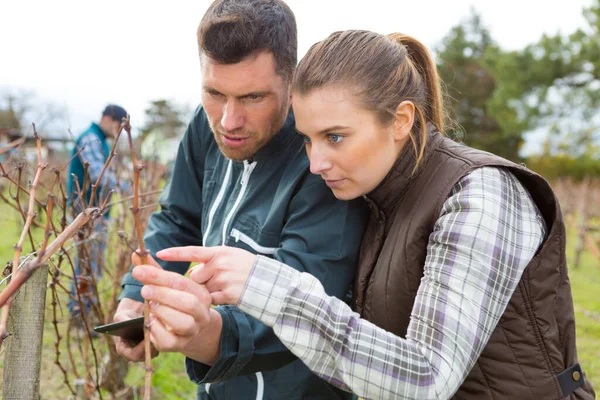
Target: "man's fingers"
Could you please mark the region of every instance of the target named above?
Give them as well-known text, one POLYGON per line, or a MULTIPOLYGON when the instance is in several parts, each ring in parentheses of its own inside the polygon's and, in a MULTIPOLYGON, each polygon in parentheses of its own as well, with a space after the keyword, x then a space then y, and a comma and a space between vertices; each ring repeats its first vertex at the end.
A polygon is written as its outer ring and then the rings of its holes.
MULTIPOLYGON (((138 254, 139 249, 132 253, 131 257, 131 261, 134 266, 142 265, 142 259, 139 253, 138 254)), ((161 268, 160 266, 153 257, 149 254, 147 254, 146 257, 146 264, 149 265, 156 267, 161 268)))
MULTIPOLYGON (((144 311, 144 303, 133 299, 128 298, 124 298, 119 301, 119 303, 115 314, 125 312, 125 316, 132 318, 136 316, 142 315, 144 311)), ((116 323, 119 321, 115 319, 116 323)))
POLYGON ((156 256, 161 259, 167 261, 183 261, 205 263, 210 261, 218 251, 218 247, 185 246, 187 247, 175 247, 162 250, 156 253, 156 256))
MULTIPOLYGON (((160 288, 168 288, 173 290, 172 300, 181 306, 173 308, 179 308, 187 302, 181 301, 181 295, 187 294, 200 300, 202 303, 209 302, 208 298, 209 296, 205 288, 197 284, 190 279, 177 273, 154 268, 146 265, 142 265, 134 268, 131 275, 146 286, 150 286, 160 288)), ((148 298, 148 300, 153 300, 165 302, 167 299, 156 299, 148 298)), ((145 289, 147 294, 148 289, 145 289)))
POLYGON ((166 287, 180 291, 191 293, 195 295, 199 295, 199 289, 198 285, 189 279, 177 273, 155 268, 147 265, 136 266, 132 271, 132 276, 144 285, 161 286, 166 287))
POLYGON ((154 319, 150 327, 150 339, 155 348, 159 351, 166 352, 171 352, 180 350, 181 346, 180 341, 181 339, 170 330, 158 319, 154 319))
POLYGON ((117 352, 123 357, 130 361, 142 361, 145 355, 144 342, 142 341, 136 344, 128 340, 119 337, 115 337, 114 339, 117 352))
POLYGON ((198 331, 196 318, 200 319, 204 325, 209 319, 209 314, 208 307, 202 310, 201 308, 197 311, 196 315, 187 314, 163 304, 151 302, 151 314, 154 318, 159 320, 177 336, 192 336, 198 331))
POLYGON ((165 287, 150 285, 145 285, 141 291, 141 295, 146 299, 152 302, 161 304, 161 306, 166 306, 186 314, 195 315, 199 313, 202 307, 208 308, 209 303, 208 294, 202 293, 202 290, 206 292, 205 288, 199 287, 196 295, 188 292, 184 292, 165 287))
POLYGON ((117 312, 114 316, 114 322, 119 322, 131 319, 139 316, 141 315, 132 310, 129 310, 125 309, 127 310, 122 310, 117 312))

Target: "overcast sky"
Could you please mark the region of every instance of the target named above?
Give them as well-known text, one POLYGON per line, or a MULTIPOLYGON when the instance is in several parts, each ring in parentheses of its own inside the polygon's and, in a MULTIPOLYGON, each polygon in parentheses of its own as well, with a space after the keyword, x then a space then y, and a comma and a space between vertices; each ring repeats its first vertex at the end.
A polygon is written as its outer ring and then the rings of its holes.
MULTIPOLYGON (((134 127, 142 124, 144 110, 151 100, 165 98, 194 107, 200 100, 200 73, 195 34, 197 26, 210 1, 200 0, 143 1, 139 0, 72 1, 64 0, 5 0, 0 3, 0 57, 0 92, 11 89, 36 91, 39 100, 56 102, 68 111, 72 131, 76 134, 98 117, 105 104, 113 102, 123 105, 131 114, 134 127)), ((310 45, 336 30, 353 28, 374 30, 381 33, 402 32, 416 37, 433 48, 451 28, 469 15, 470 7, 474 7, 481 15, 493 38, 505 49, 518 49, 538 40, 543 33, 569 33, 584 25, 582 9, 590 5, 592 0, 571 0, 554 7, 546 0, 507 0, 501 1, 479 0, 428 1, 374 0, 363 1, 343 0, 289 0, 288 3, 296 15, 299 33, 299 58, 305 53, 310 45)))

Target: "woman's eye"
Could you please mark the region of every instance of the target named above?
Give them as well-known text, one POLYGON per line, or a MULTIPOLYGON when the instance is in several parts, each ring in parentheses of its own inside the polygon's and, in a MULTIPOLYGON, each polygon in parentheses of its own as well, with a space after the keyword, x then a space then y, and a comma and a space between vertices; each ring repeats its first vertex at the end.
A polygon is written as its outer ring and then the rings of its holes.
POLYGON ((342 141, 343 140, 343 136, 335 134, 330 134, 329 136, 328 134, 328 139, 333 143, 338 143, 342 141))

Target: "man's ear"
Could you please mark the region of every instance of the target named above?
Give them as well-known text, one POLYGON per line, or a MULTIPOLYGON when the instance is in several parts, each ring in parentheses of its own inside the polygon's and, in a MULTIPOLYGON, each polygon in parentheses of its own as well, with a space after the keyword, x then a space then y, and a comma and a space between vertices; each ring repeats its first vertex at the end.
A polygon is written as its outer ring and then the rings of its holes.
POLYGON ((414 124, 415 108, 414 104, 410 101, 403 101, 397 106, 394 119, 393 126, 394 136, 395 140, 400 141, 404 141, 408 136, 414 124))
POLYGON ((292 89, 292 85, 294 74, 294 72, 293 71, 290 75, 288 83, 288 89, 290 106, 291 108, 291 103, 293 98, 292 89))

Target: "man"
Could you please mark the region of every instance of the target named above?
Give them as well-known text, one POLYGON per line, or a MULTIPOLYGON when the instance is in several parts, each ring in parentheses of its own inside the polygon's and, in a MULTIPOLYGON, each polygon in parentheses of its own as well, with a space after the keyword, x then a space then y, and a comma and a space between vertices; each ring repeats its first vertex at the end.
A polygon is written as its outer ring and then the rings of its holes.
MULTIPOLYGON (((161 210, 151 217, 144 239, 151 256, 163 248, 190 245, 215 246, 225 244, 239 247, 277 259, 319 278, 330 295, 341 297, 346 293, 353 278, 358 250, 365 222, 365 211, 362 202, 340 202, 335 199, 320 177, 310 174, 302 138, 296 134, 290 107, 290 91, 291 77, 296 64, 296 24, 291 10, 280 0, 217 0, 210 7, 200 23, 198 34, 203 84, 202 107, 198 108, 180 144, 172 178, 161 197, 161 210)), ((348 394, 334 388, 313 374, 285 348, 268 327, 231 306, 210 309, 211 321, 202 328, 192 344, 201 351, 192 353, 175 347, 166 350, 178 350, 187 356, 186 365, 190 378, 199 384, 198 399, 267 399, 323 399, 350 398, 348 394)), ((141 285, 129 273, 124 279, 124 288, 115 321, 127 319, 142 313, 141 285)), ((118 353, 131 360, 142 360, 144 343, 135 344, 116 338, 118 353)), ((185 300, 184 277, 162 270, 166 286, 180 278, 169 290, 179 290, 185 300)), ((160 262, 164 269, 184 273, 189 264, 160 262)), ((167 305, 160 304, 161 312, 178 313, 167 305)))
MULTIPOLYGON (((92 206, 100 207, 105 199, 118 184, 126 192, 129 186, 124 182, 118 182, 112 170, 106 169, 92 201, 91 197, 93 184, 97 181, 110 154, 110 146, 107 139, 116 137, 119 130, 122 119, 127 116, 126 110, 118 105, 110 104, 105 107, 99 123, 92 123, 76 140, 71 154, 72 160, 69 166, 67 181, 67 192, 68 200, 73 212, 77 214, 87 207, 92 206), (87 181, 84 166, 87 162, 87 181)), ((91 273, 96 278, 100 277, 101 271, 100 265, 106 245, 106 221, 109 213, 105 213, 103 219, 99 219, 94 222, 92 240, 78 247, 78 254, 75 260, 75 276, 71 286, 71 295, 76 298, 75 286, 90 287, 85 282, 89 282, 91 273), (79 282, 76 286, 75 279, 79 282)), ((81 293, 82 305, 76 301, 70 300, 68 306, 70 315, 79 316, 80 306, 85 306, 85 315, 91 306, 90 292, 81 293)), ((88 237, 87 232, 81 232, 80 237, 88 237)), ((74 323, 78 325, 81 321, 77 318, 74 323)))

